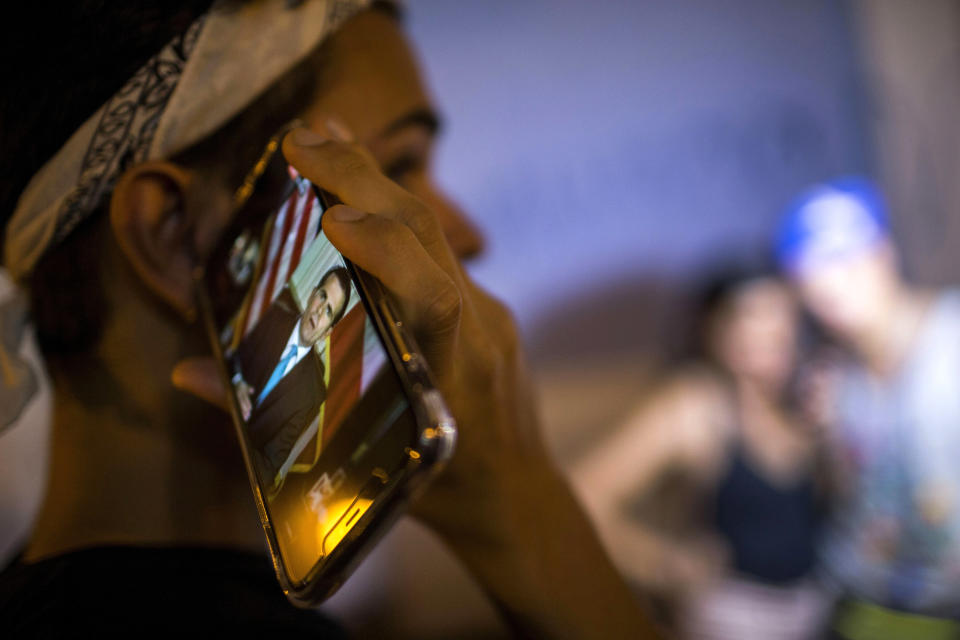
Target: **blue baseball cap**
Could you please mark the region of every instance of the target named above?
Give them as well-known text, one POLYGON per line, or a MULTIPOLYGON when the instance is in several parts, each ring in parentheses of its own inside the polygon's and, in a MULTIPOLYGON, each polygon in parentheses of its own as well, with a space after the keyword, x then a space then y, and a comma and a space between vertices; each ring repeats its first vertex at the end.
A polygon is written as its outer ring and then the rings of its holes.
POLYGON ((890 238, 890 229, 885 202, 881 193, 873 182, 863 177, 846 177, 811 187, 799 196, 785 211, 778 231, 775 248, 778 262, 786 273, 796 275, 811 268, 838 260, 852 257, 874 248, 890 238))

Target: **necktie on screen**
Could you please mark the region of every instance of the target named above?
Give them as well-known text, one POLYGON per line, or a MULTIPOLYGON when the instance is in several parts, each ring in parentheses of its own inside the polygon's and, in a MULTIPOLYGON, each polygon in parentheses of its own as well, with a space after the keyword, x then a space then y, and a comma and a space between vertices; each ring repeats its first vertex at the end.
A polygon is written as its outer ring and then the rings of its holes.
POLYGON ((297 350, 296 345, 291 344, 285 354, 276 367, 257 399, 257 405, 259 406, 280 380, 283 376, 286 369, 290 361, 295 357, 297 350))

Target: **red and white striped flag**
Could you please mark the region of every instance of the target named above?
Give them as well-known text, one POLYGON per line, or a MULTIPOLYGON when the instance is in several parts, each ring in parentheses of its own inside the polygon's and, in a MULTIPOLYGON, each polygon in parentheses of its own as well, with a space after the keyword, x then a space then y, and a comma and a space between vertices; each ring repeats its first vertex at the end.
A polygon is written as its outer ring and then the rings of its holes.
POLYGON ((295 187, 287 201, 281 206, 272 224, 259 278, 243 327, 242 335, 246 336, 279 293, 298 265, 303 251, 318 236, 321 211, 321 206, 309 182, 301 178, 291 166, 289 172, 294 181, 295 187))

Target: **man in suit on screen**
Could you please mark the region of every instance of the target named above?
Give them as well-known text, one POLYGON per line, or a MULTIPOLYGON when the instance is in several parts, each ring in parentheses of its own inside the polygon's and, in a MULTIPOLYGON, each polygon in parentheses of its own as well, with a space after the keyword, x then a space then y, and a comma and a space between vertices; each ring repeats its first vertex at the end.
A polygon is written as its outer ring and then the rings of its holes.
POLYGON ((350 282, 345 267, 339 266, 326 271, 310 295, 301 315, 288 286, 284 289, 252 330, 242 341, 233 359, 233 384, 264 483, 268 486, 279 486, 278 472, 301 434, 317 416, 326 398, 323 359, 317 349, 344 315, 349 300, 350 282))

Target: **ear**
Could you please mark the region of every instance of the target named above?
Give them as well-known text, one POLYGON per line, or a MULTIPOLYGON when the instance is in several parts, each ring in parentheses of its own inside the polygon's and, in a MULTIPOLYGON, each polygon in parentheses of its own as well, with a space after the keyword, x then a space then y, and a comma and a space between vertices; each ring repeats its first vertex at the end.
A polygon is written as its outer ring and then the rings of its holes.
POLYGON ((195 244, 196 227, 199 215, 194 174, 170 162, 156 161, 137 165, 126 171, 115 186, 110 204, 111 228, 120 248, 143 282, 154 292, 189 321, 195 316, 195 302, 193 292, 193 271, 196 266, 197 248, 195 244))

